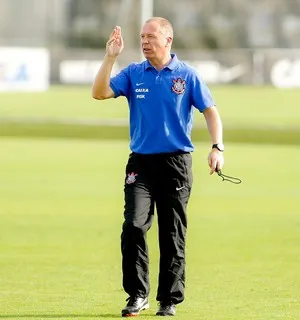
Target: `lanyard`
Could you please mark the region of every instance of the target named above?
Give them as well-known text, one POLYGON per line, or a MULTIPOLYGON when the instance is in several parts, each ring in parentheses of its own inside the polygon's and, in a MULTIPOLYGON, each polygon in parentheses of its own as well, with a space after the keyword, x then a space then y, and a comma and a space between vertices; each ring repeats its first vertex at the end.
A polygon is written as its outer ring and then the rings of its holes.
POLYGON ((243 181, 241 179, 234 177, 229 176, 222 173, 221 170, 216 170, 217 174, 222 178, 222 181, 228 181, 235 184, 239 184, 243 181))

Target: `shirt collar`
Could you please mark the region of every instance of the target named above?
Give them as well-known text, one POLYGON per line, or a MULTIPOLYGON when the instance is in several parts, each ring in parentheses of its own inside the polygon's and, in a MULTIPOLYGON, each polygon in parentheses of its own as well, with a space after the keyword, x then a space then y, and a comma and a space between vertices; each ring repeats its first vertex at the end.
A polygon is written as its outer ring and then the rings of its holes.
MULTIPOLYGON (((171 53, 171 57, 172 59, 168 65, 163 68, 168 68, 170 70, 174 70, 178 65, 179 61, 176 55, 176 54, 171 53)), ((147 59, 145 62, 145 70, 147 70, 153 68, 154 68, 147 59)))

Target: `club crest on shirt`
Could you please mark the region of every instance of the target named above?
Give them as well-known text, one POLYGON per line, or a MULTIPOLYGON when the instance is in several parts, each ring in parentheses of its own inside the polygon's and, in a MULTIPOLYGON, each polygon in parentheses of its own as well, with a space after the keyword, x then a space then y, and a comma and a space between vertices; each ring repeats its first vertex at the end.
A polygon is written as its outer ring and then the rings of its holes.
POLYGON ((171 80, 173 81, 172 91, 176 93, 176 94, 180 94, 184 93, 186 85, 186 81, 180 78, 175 79, 171 80))
POLYGON ((137 174, 133 172, 129 173, 128 172, 126 180, 126 184, 131 184, 135 182, 136 180, 136 178, 137 174))

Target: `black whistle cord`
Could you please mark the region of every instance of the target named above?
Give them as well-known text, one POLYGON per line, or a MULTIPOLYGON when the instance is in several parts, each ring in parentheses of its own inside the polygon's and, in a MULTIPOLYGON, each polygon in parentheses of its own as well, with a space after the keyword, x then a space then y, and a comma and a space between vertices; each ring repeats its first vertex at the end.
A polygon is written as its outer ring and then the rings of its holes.
POLYGON ((216 169, 217 174, 222 178, 222 181, 228 181, 235 184, 239 184, 243 181, 241 179, 234 177, 229 176, 222 173, 221 170, 216 169))

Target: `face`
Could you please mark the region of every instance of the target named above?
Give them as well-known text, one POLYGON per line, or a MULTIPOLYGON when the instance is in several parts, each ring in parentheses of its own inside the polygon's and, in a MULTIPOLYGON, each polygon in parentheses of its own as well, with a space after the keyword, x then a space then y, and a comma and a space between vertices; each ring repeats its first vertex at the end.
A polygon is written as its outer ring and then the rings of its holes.
POLYGON ((141 45, 144 56, 148 59, 163 59, 167 55, 169 55, 172 38, 167 36, 162 32, 164 31, 156 21, 151 21, 153 22, 145 23, 142 28, 140 38, 141 36, 141 45))

